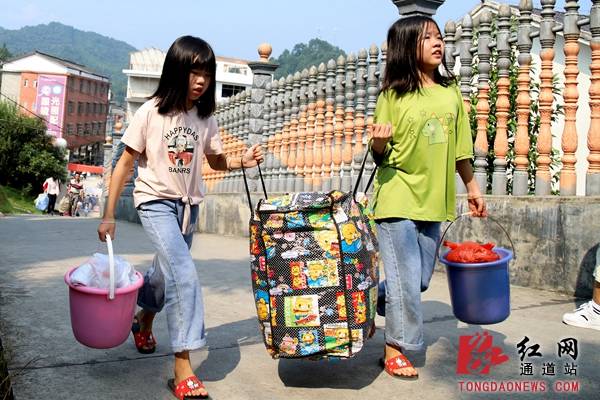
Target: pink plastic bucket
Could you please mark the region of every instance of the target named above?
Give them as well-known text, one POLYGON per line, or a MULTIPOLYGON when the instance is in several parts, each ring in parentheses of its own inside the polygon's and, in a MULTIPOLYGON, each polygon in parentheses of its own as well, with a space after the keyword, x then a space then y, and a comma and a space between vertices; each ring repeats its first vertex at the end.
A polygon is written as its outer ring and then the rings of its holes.
POLYGON ((74 336, 81 344, 90 347, 100 349, 112 348, 122 344, 128 337, 131 327, 135 310, 138 290, 143 285, 143 276, 136 271, 137 280, 134 284, 114 290, 114 261, 111 241, 107 236, 107 243, 109 251, 111 285, 110 289, 103 289, 80 286, 76 286, 71 283, 71 274, 77 267, 71 268, 64 276, 65 281, 69 288, 69 296, 71 323, 74 336))

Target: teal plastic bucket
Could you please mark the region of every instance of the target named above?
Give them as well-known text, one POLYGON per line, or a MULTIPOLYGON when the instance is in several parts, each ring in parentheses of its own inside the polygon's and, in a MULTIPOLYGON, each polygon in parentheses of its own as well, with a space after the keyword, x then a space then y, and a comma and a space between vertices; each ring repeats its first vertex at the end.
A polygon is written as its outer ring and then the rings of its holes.
POLYGON ((457 263, 446 260, 447 252, 440 257, 440 262, 446 265, 447 276, 453 312, 457 319, 466 323, 483 325, 499 323, 510 316, 510 303, 509 262, 513 257, 513 251, 500 247, 496 247, 492 250, 501 257, 497 261, 481 263, 457 263))

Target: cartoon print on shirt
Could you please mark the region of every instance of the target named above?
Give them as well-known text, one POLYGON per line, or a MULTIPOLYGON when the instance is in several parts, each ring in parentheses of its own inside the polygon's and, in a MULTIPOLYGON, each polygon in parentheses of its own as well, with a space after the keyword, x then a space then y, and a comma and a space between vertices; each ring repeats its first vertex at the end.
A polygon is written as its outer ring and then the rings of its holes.
POLYGON ((167 145, 168 149, 168 156, 170 161, 175 167, 169 167, 169 172, 180 173, 185 173, 189 174, 191 170, 190 165, 192 161, 195 148, 194 137, 182 132, 171 134, 167 145))

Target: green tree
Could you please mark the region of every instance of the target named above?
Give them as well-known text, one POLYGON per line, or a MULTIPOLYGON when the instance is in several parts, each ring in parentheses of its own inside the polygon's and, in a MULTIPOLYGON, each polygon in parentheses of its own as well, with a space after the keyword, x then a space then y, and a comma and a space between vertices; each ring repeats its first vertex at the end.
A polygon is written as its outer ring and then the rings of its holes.
POLYGON ((32 194, 40 192, 43 181, 51 175, 64 181, 66 176, 65 168, 64 151, 53 145, 51 136, 46 134, 46 126, 42 120, 26 116, 20 113, 16 105, 6 102, 0 102, 0 185, 5 185, 20 189, 25 193, 32 194))
POLYGON ((345 56, 346 54, 343 50, 338 47, 333 45, 326 41, 316 38, 309 40, 308 44, 302 43, 296 44, 291 51, 287 49, 283 51, 279 57, 271 60, 279 65, 274 77, 278 79, 282 77, 286 77, 290 74, 300 71, 313 65, 318 66, 321 62, 325 63, 331 59, 335 60, 341 55, 345 56))
POLYGON ((10 52, 6 46, 6 43, 3 43, 3 45, 0 49, 0 65, 1 65, 7 60, 13 57, 13 56, 10 52))

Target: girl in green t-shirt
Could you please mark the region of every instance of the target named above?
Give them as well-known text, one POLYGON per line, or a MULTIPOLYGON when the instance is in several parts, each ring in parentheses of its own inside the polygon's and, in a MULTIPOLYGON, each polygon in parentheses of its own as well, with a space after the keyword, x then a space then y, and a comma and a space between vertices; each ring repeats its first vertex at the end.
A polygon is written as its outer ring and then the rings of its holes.
POLYGON ((371 146, 373 156, 379 167, 374 194, 374 210, 382 259, 386 276, 385 291, 386 340, 385 357, 381 362, 387 373, 395 377, 415 380, 419 374, 403 353, 423 349, 423 320, 421 306, 421 292, 427 288, 433 272, 436 245, 440 238, 440 222, 455 219, 455 171, 459 173, 467 188, 469 207, 474 216, 486 216, 486 207, 478 185, 474 179, 470 160, 474 154, 469 122, 455 78, 444 63, 444 43, 438 26, 431 18, 423 16, 411 16, 397 20, 389 29, 387 40, 387 63, 382 87, 376 107, 371 146))

